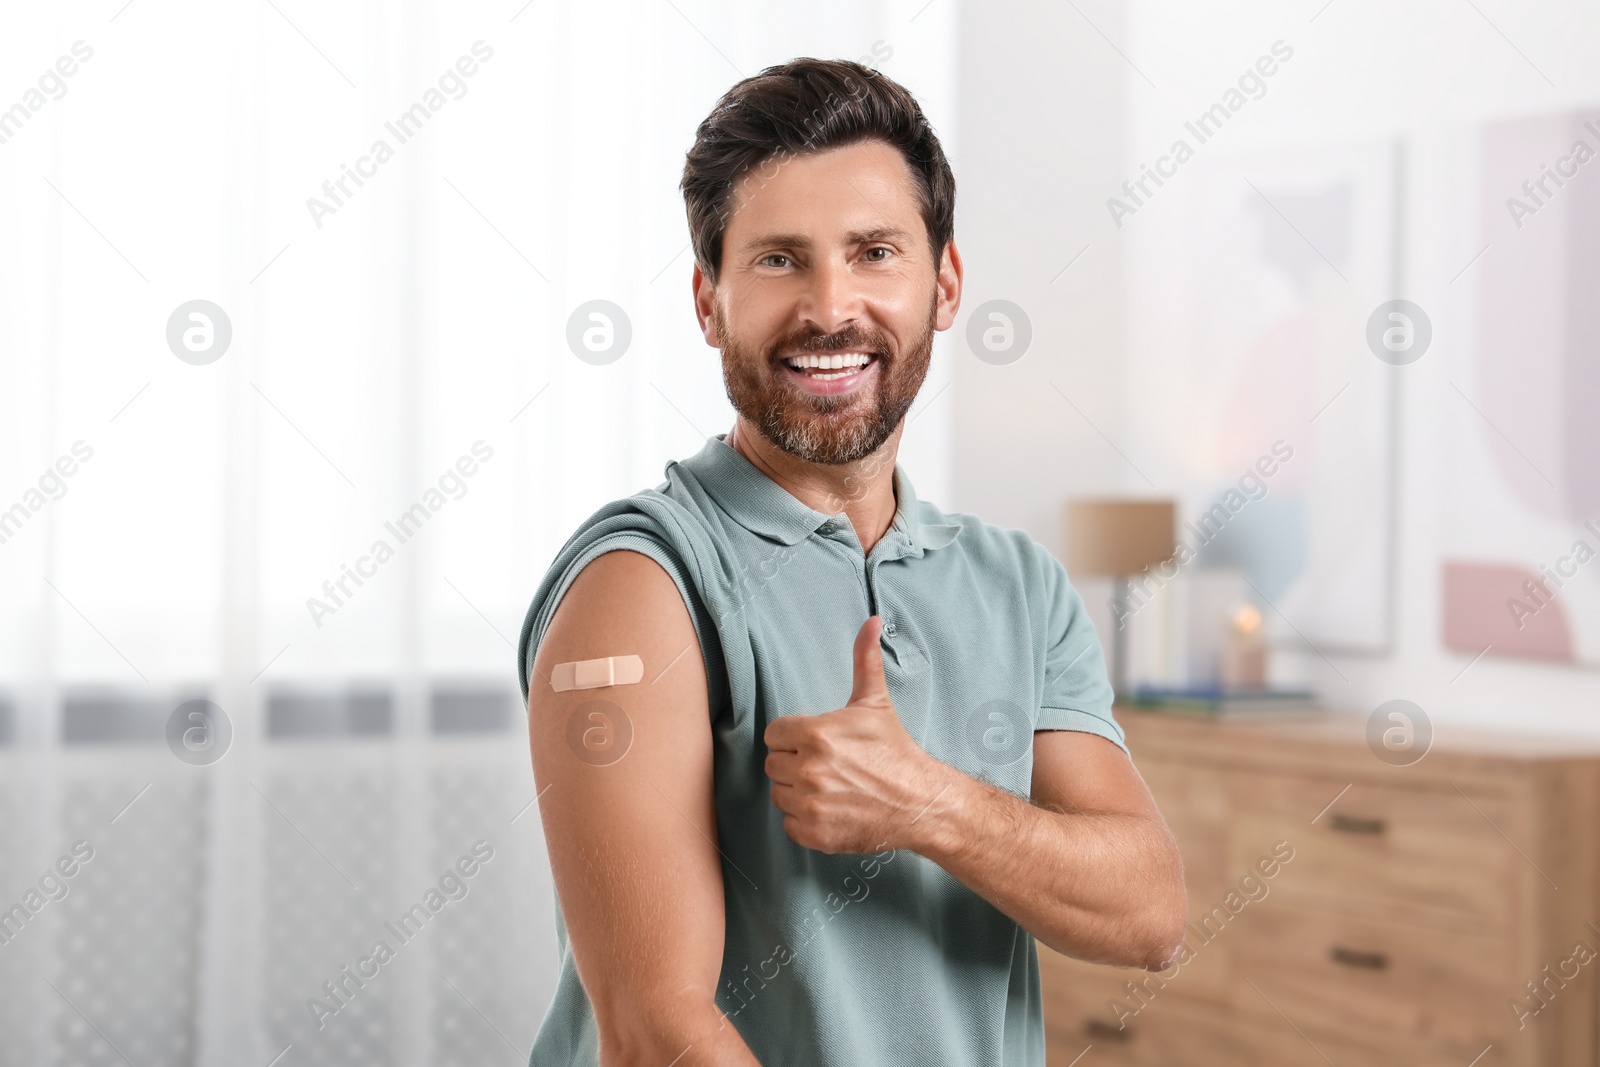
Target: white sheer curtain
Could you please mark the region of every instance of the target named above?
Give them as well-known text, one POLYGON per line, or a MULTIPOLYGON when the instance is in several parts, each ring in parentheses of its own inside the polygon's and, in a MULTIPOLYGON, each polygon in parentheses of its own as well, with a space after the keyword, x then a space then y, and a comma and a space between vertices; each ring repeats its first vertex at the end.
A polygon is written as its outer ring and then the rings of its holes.
MULTIPOLYGON (((504 643, 547 559, 574 525, 604 500, 659 481, 662 465, 731 423, 714 352, 700 341, 688 302, 689 248, 677 178, 694 125, 731 81, 795 54, 867 57, 917 91, 939 124, 954 86, 948 9, 843 4, 804 12, 707 5, 370 5, 366 10, 136 3, 93 15, 19 8, 0 42, 14 92, 83 41, 94 53, 0 148, 1 242, 0 503, 11 507, 79 439, 94 455, 0 549, 0 677, 150 684, 222 677, 271 679, 413 669, 504 672, 504 643), (306 603, 368 550, 478 440, 495 452, 419 536, 319 625, 306 603), (593 298, 622 306, 633 327, 627 355, 606 367, 576 360, 563 341, 568 314, 593 298), (220 305, 233 327, 227 353, 205 367, 180 363, 164 339, 169 314, 197 298, 220 305), (443 103, 402 143, 393 124, 431 91, 443 103), (364 163, 381 139, 393 158, 364 163)), ((913 432, 907 460, 935 494, 945 480, 939 416, 933 407, 913 432)))
MULTIPOLYGON (((734 80, 798 55, 865 58, 918 93, 953 157, 955 4, 834 4, 805 7, 673 2, 314 5, 292 0, 224 4, 112 0, 68 8, 14 7, 0 36, 0 264, 0 870, 0 907, 11 907, 81 838, 97 855, 0 950, 0 1064, 356 1062, 515 1062, 542 1015, 555 965, 550 888, 514 697, 513 646, 526 602, 560 543, 602 502, 660 482, 662 465, 731 425, 716 353, 701 342, 689 303, 690 250, 677 178, 696 123, 734 80), (304 1005, 480 839, 495 849, 466 896, 320 1029, 304 1005), (200 768, 176 760, 162 741, 172 712, 193 697, 222 708, 234 733, 226 759, 200 768), (592 299, 620 306, 632 330, 626 354, 605 366, 579 360, 565 342, 568 316, 592 299), (178 329, 232 330, 221 357, 168 344, 175 312, 178 329)), ((924 498, 946 499, 946 405, 931 404, 909 432, 903 456, 924 498)), ((949 375, 939 347, 924 404, 949 375)))

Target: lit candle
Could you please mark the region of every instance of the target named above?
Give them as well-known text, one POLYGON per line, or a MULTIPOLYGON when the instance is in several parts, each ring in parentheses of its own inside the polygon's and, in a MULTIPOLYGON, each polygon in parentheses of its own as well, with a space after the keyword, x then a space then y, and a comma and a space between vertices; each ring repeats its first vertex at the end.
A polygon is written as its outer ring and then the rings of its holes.
POLYGON ((1258 608, 1250 603, 1235 610, 1228 639, 1223 648, 1221 668, 1221 682, 1224 690, 1261 689, 1267 686, 1266 651, 1262 629, 1262 617, 1258 608))

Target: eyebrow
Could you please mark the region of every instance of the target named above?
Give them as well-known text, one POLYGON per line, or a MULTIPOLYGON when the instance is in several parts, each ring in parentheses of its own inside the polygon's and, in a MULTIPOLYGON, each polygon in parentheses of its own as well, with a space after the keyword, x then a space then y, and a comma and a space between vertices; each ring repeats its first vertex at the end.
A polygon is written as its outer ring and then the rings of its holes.
MULTIPOLYGON (((761 247, 783 246, 797 248, 811 248, 812 241, 804 235, 795 233, 772 233, 757 236, 743 243, 740 247, 741 252, 748 252, 761 247)), ((881 226, 868 229, 853 231, 847 234, 847 242, 853 244, 862 244, 894 238, 905 239, 909 237, 906 231, 894 226, 881 226)))

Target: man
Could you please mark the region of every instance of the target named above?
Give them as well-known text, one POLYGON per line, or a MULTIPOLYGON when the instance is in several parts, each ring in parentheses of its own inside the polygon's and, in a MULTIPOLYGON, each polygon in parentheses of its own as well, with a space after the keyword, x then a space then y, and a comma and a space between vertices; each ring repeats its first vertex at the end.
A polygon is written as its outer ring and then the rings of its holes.
POLYGON ((921 503, 895 459, 906 415, 927 373, 934 330, 949 329, 959 308, 963 266, 953 241, 954 179, 933 131, 905 89, 859 64, 800 59, 738 83, 700 126, 682 178, 695 250, 694 303, 708 345, 718 348, 737 423, 686 461, 667 464, 665 483, 597 511, 560 552, 530 606, 519 650, 538 796, 558 898, 562 974, 532 1051, 534 1065, 1042 1065, 1045 1059, 1035 936, 1053 949, 1091 960, 1160 969, 1179 953, 1186 908, 1181 863, 1170 835, 1123 746, 1094 629, 1059 563, 1025 535, 921 503))

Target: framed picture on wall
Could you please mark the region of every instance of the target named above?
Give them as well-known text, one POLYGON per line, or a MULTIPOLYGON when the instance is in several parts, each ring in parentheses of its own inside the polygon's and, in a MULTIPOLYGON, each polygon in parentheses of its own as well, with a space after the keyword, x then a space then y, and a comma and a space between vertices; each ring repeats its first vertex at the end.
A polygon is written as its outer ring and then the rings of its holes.
POLYGON ((1444 409, 1445 497, 1440 579, 1442 639, 1446 648, 1468 655, 1520 656, 1565 663, 1600 665, 1600 418, 1600 245, 1600 177, 1600 111, 1506 118, 1464 131, 1460 154, 1465 174, 1452 209, 1460 255, 1475 257, 1459 286, 1470 286, 1470 311, 1463 316, 1463 356, 1450 370, 1444 409))

